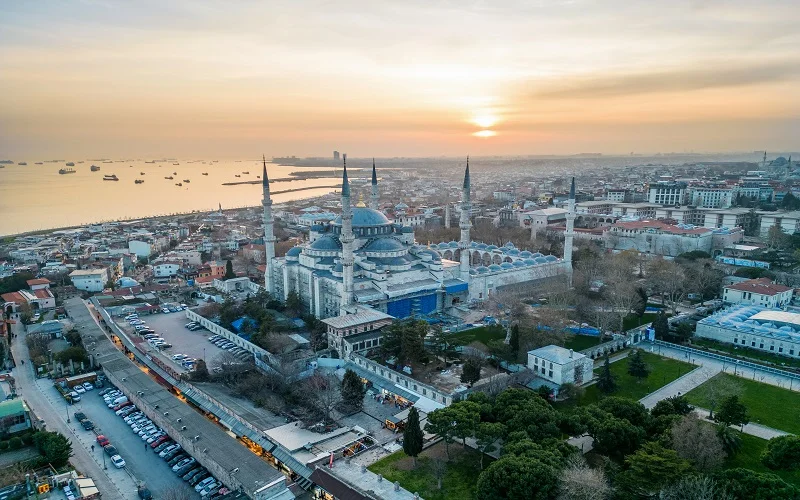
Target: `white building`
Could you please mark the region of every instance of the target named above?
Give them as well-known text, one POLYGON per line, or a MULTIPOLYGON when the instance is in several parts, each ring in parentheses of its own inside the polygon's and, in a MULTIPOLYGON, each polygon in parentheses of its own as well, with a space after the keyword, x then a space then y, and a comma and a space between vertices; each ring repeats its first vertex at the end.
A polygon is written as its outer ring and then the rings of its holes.
POLYGON ((761 350, 772 353, 791 357, 800 358, 800 314, 793 312, 767 309, 758 305, 738 305, 720 311, 704 319, 697 323, 696 336, 733 344, 738 346, 761 350))
POLYGON ((761 216, 760 235, 763 237, 767 235, 770 229, 774 226, 780 227, 783 232, 787 234, 794 234, 800 231, 800 211, 794 211, 790 212, 758 212, 761 216))
POLYGON ((549 345, 528 352, 528 360, 527 367, 539 377, 549 381, 559 386, 565 383, 571 383, 577 385, 582 385, 592 380, 593 372, 593 363, 592 359, 584 355, 565 348, 553 345, 549 345))
POLYGON ((694 186, 689 189, 688 203, 697 207, 710 208, 728 208, 732 205, 735 194, 733 188, 723 187, 714 187, 694 186))
POLYGON ((137 257, 149 257, 152 252, 152 248, 150 243, 144 241, 136 240, 130 240, 128 243, 128 248, 130 252, 136 254, 137 257))
POLYGON ((762 278, 758 279, 753 279, 730 285, 724 287, 723 292, 723 301, 727 304, 747 304, 758 305, 770 308, 780 308, 789 304, 793 296, 793 288, 774 283, 768 278, 762 278))
POLYGON ((380 329, 391 324, 394 318, 387 314, 365 307, 357 306, 353 314, 332 317, 322 320, 327 326, 328 347, 338 350, 340 358, 349 359, 352 352, 358 353, 379 347, 383 335, 380 329))
POLYGON ((156 278, 170 278, 176 276, 182 265, 178 262, 170 261, 168 262, 160 262, 152 266, 153 272, 153 276, 156 278))
POLYGON ((682 183, 666 182, 660 182, 655 184, 651 184, 648 188, 648 202, 661 205, 677 205, 684 204, 686 195, 686 184, 682 183))
POLYGON ((519 220, 522 227, 530 228, 533 234, 546 229, 548 225, 555 224, 564 224, 566 221, 567 210, 559 208, 545 208, 538 210, 524 212, 519 215, 519 220))
POLYGON ((615 251, 635 250, 641 253, 674 257, 686 252, 698 250, 711 254, 713 246, 713 233, 711 229, 701 227, 682 225, 671 225, 660 221, 644 220, 639 221, 619 222, 612 225, 604 234, 606 248, 615 251))
POLYGON ((86 270, 76 270, 70 273, 69 277, 70 277, 73 284, 77 289, 89 292, 98 292, 103 290, 109 279, 108 274, 106 269, 88 269, 86 270))

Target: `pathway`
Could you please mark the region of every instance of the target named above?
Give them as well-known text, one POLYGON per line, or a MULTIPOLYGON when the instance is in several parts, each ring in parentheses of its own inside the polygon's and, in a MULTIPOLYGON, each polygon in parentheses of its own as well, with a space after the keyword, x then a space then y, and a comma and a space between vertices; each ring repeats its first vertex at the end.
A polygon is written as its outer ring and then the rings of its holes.
POLYGON ((33 410, 39 418, 44 420, 48 430, 58 432, 69 438, 73 443, 73 454, 70 458, 71 464, 79 471, 85 475, 92 478, 100 491, 111 498, 130 499, 137 498, 136 489, 128 490, 126 495, 122 493, 115 482, 111 480, 87 449, 80 442, 74 429, 66 422, 68 407, 63 399, 56 405, 52 402, 39 386, 34 375, 25 338, 26 333, 21 323, 13 324, 15 337, 12 342, 11 349, 15 360, 20 363, 12 371, 17 384, 17 392, 33 410), (27 361, 24 365, 20 364, 23 360, 27 361), (60 407, 64 402, 64 408, 60 407))
POLYGON ((707 381, 721 371, 715 367, 707 366, 701 366, 662 387, 644 397, 640 401, 646 408, 651 409, 655 406, 658 401, 676 396, 683 395, 707 381))
MULTIPOLYGON (((751 423, 745 425, 741 430, 746 434, 752 435, 767 440, 777 437, 791 434, 783 431, 761 425, 759 424, 751 423)), ((714 422, 709 417, 710 411, 702 408, 696 407, 695 412, 702 418, 710 422, 714 422)), ((736 428, 739 426, 731 426, 736 428)))

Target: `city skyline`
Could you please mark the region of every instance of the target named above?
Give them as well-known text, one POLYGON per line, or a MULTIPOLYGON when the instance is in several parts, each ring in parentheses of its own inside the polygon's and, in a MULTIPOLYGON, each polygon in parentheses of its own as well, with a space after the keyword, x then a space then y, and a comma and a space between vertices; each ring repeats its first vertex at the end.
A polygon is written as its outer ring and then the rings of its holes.
POLYGON ((3 4, 0 49, 4 70, 0 76, 0 148, 7 157, 65 155, 88 157, 131 155, 232 157, 263 151, 270 155, 327 156, 334 150, 359 152, 359 156, 521 155, 635 152, 793 150, 800 122, 800 37, 791 27, 799 8, 790 2, 630 4, 575 1, 535 4, 521 2, 454 4, 413 2, 337 3, 295 2, 283 5, 206 2, 136 3, 88 1, 76 3, 3 4))

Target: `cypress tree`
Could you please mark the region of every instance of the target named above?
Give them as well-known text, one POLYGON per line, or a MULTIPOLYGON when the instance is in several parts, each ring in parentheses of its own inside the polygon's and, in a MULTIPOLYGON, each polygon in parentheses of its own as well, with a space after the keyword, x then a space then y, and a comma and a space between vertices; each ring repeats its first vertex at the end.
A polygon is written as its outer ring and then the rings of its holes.
POLYGON ((360 377, 351 369, 347 369, 344 375, 341 385, 341 392, 343 401, 345 405, 354 410, 361 410, 363 407, 363 399, 366 393, 366 389, 360 377))
POLYGON ((628 373, 640 380, 647 378, 650 372, 650 369, 645 362, 641 355, 641 351, 637 349, 633 353, 629 358, 628 363, 628 373))
POLYGON ((404 430, 403 439, 403 449, 406 455, 411 456, 413 460, 414 468, 417 466, 417 456, 422 452, 423 446, 423 433, 420 427, 419 416, 417 409, 413 405, 410 409, 407 422, 404 430))
POLYGON ((233 266, 231 260, 227 260, 226 265, 226 269, 224 277, 224 279, 231 279, 236 278, 236 276, 233 270, 233 266))
POLYGON ((597 385, 599 390, 604 393, 609 394, 616 389, 616 383, 614 375, 610 371, 610 362, 607 352, 605 355, 605 361, 597 381, 597 385))

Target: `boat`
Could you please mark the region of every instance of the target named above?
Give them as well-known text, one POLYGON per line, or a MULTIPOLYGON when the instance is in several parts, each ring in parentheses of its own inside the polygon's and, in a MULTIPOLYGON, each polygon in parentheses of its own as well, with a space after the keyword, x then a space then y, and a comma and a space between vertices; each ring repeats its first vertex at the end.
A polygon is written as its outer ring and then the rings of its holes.
POLYGON ((178 164, 180 163, 177 162, 173 163, 173 165, 180 165, 178 164))
POLYGON ((208 176, 208 173, 207 172, 203 172, 202 175, 207 176, 208 176))
POLYGON ((112 175, 104 175, 103 180, 106 181, 117 181, 119 180, 115 174, 110 174, 112 175))
POLYGON ((113 161, 109 160, 105 160, 107 161, 103 161, 103 163, 113 163, 113 161))
POLYGON ((173 178, 172 176, 166 176, 163 178, 170 180, 174 179, 173 178))
POLYGON ((250 172, 248 171, 243 171, 242 174, 250 174, 250 172))
POLYGON ((257 176, 257 179, 261 179, 261 176, 257 176))
POLYGON ((182 186, 182 183, 177 183, 174 185, 178 186, 182 186))
POLYGON ((235 174, 235 178, 236 177, 238 178, 242 176, 238 174, 235 174))
POLYGON ((153 160, 149 161, 145 161, 145 163, 155 163, 155 161, 151 161, 153 160))
POLYGON ((90 170, 94 172, 95 171, 99 171, 100 169, 100 167, 95 165, 92 165, 90 168, 90 170))
POLYGON ((58 173, 61 174, 69 174, 76 173, 76 171, 74 169, 70 168, 61 168, 63 169, 59 169, 58 173))
POLYGON ((142 179, 135 179, 135 184, 141 184, 145 181, 142 179))
POLYGON ((44 163, 42 162, 37 162, 34 164, 38 165, 42 165, 44 163))
POLYGON ((74 162, 68 162, 67 161, 66 166, 70 167, 74 167, 75 166, 74 162))
POLYGON ((177 172, 173 172, 173 175, 177 175, 177 172))
POLYGON ((145 175, 145 172, 140 172, 140 175, 143 175, 141 176, 145 175))
POLYGON ((190 183, 190 180, 188 179, 184 179, 183 182, 188 183, 190 183))
POLYGON ((27 163, 25 162, 19 162, 18 165, 23 166, 27 166, 27 163))

